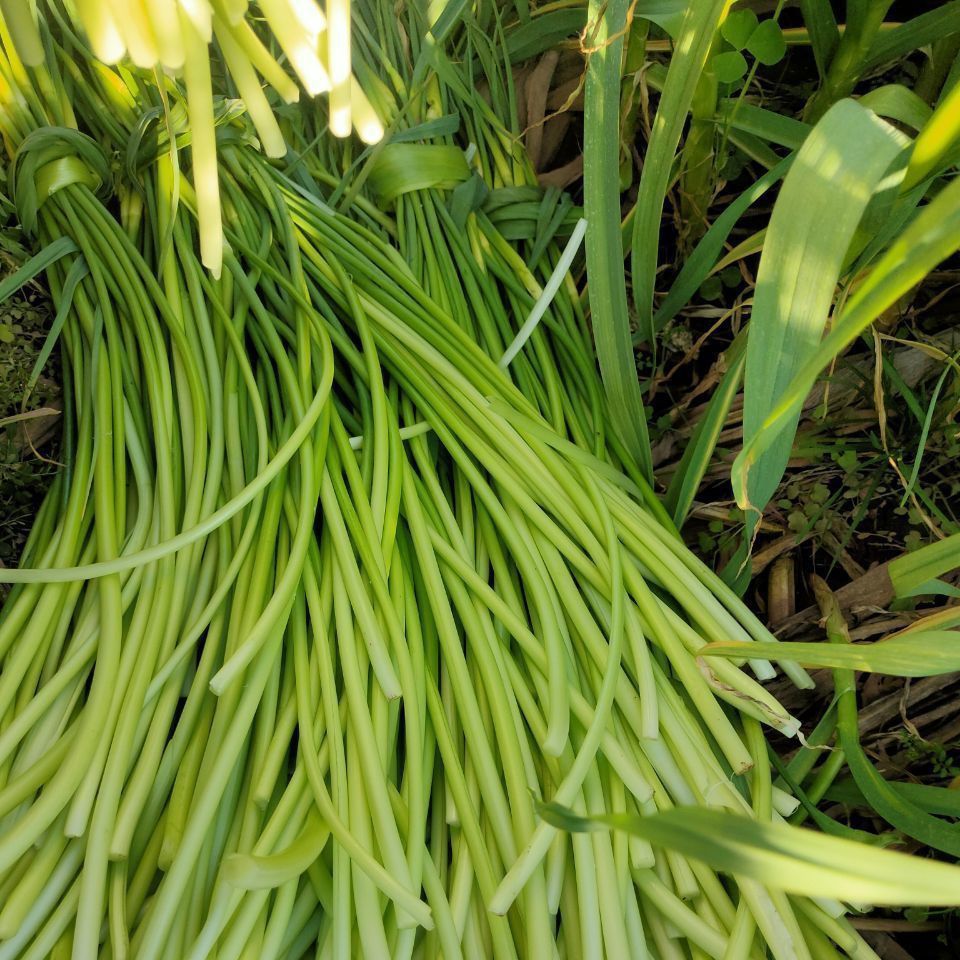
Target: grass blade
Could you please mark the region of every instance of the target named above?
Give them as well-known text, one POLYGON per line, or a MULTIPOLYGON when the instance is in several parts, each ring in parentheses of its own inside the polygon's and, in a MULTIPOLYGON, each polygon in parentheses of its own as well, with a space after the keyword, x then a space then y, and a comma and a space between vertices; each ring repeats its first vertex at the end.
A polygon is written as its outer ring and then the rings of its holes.
POLYGON ((780 145, 792 150, 799 149, 811 131, 810 124, 740 100, 730 98, 720 102, 717 115, 719 120, 742 132, 748 133, 768 142, 780 145))
MULTIPOLYGON (((835 669, 834 678, 837 706, 837 725, 839 745, 843 750, 849 770, 870 807, 894 827, 909 836, 955 857, 960 856, 960 825, 946 823, 927 813, 896 790, 879 774, 863 750, 859 737, 857 693, 852 669, 835 669)), ((834 596, 823 581, 815 577, 813 583, 814 592, 824 618, 827 636, 831 643, 844 648, 849 645, 849 635, 845 621, 834 596)))
POLYGON ((929 121, 920 132, 916 138, 905 178, 904 190, 920 183, 944 164, 956 159, 955 152, 956 143, 960 137, 960 84, 955 84, 943 98, 933 113, 929 121))
POLYGON ((821 79, 825 77, 834 53, 840 40, 840 33, 829 0, 799 0, 803 19, 808 31, 813 52, 821 79))
POLYGON ((916 131, 921 130, 930 119, 932 111, 929 105, 911 89, 901 84, 887 84, 870 91, 859 98, 858 102, 883 118, 895 120, 906 125, 916 131))
POLYGON ((784 177, 792 161, 792 156, 785 159, 761 177, 746 190, 721 213, 687 259, 668 293, 654 316, 654 329, 660 331, 696 293, 714 269, 732 230, 744 213, 774 185, 784 177))
POLYGON ((906 597, 915 595, 924 586, 938 580, 942 576, 960 566, 960 533, 901 556, 891 561, 887 568, 897 597, 906 597))
POLYGON ((805 399, 823 369, 884 311, 906 293, 960 246, 960 180, 953 180, 926 205, 893 243, 849 300, 831 330, 771 405, 759 428, 754 429, 733 465, 732 479, 740 506, 748 505, 747 490, 748 479, 759 458, 782 435, 788 424, 796 422, 805 399))
POLYGON ((730 0, 710 0, 689 5, 668 70, 645 157, 634 218, 631 252, 631 272, 634 303, 638 313, 641 333, 654 345, 653 312, 654 291, 658 260, 660 222, 673 168, 673 161, 691 103, 710 51, 715 34, 730 5, 730 0))
POLYGON ((812 122, 820 120, 832 106, 851 94, 865 71, 864 61, 872 44, 880 31, 893 0, 848 0, 846 7, 846 24, 824 81, 819 89, 809 101, 805 112, 806 118, 812 122))
POLYGON ((888 31, 881 31, 875 39, 868 52, 864 69, 872 69, 884 63, 898 59, 949 34, 960 31, 960 0, 952 0, 909 20, 888 31))
POLYGON ((33 256, 0 283, 0 304, 62 257, 66 255, 77 251, 77 247, 69 237, 63 236, 51 242, 38 253, 33 256))
POLYGON ((585 92, 584 215, 587 221, 586 250, 590 310, 599 365, 614 423, 619 425, 622 439, 648 481, 652 481, 652 462, 643 401, 638 380, 629 321, 620 236, 619 143, 620 64, 628 1, 620 0, 607 4, 599 0, 590 0, 589 13, 591 51, 589 55, 585 92))
POLYGON ((680 807, 645 817, 614 815, 582 817, 554 804, 539 804, 540 815, 557 828, 576 832, 593 831, 607 827, 626 831, 657 846, 670 849, 719 870, 762 883, 766 887, 792 893, 876 905, 949 905, 960 903, 960 869, 954 866, 774 822, 761 822, 715 809, 680 807))
MULTIPOLYGON (((817 351, 849 244, 877 186, 904 144, 904 138, 875 115, 849 100, 834 106, 806 140, 785 180, 768 228, 759 269, 748 339, 744 392, 744 444, 749 447, 763 427, 767 411, 774 407, 805 363, 817 351)), ((760 511, 775 491, 787 463, 800 412, 782 424, 778 435, 770 440, 764 453, 751 466, 748 477, 735 475, 737 497, 742 506, 760 511)))
POLYGON ((697 651, 700 656, 739 659, 749 656, 795 662, 814 667, 825 667, 905 677, 927 677, 960 671, 960 632, 945 630, 927 630, 908 633, 872 644, 828 645, 821 643, 762 643, 727 642, 709 644, 697 651))
MULTIPOLYGON (((911 802, 928 813, 954 817, 960 817, 960 791, 947 787, 942 787, 919 783, 892 781, 889 785, 911 802)), ((851 778, 832 784, 825 794, 826 799, 852 806, 866 806, 866 801, 862 793, 851 778)))

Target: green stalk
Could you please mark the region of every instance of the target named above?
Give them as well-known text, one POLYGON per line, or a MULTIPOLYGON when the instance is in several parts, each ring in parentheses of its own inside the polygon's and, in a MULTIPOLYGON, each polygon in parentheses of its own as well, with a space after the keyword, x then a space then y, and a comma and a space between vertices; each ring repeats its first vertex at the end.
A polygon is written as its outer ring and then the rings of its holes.
POLYGON ((811 123, 818 121, 832 105, 850 94, 858 81, 871 46, 883 23, 893 0, 850 0, 847 4, 847 22, 832 57, 824 80, 820 88, 809 101, 804 112, 806 120, 811 123))

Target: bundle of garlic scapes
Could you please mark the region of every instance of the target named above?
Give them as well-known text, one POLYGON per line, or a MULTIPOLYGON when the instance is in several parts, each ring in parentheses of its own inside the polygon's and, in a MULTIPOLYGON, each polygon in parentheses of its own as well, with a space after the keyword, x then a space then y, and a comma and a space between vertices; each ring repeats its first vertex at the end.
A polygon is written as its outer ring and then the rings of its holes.
MULTIPOLYGON (((799 724, 760 682, 775 672, 765 658, 743 664, 704 656, 709 641, 774 642, 761 623, 684 545, 615 438, 569 264, 584 225, 569 201, 533 187, 515 143, 463 74, 438 59, 426 93, 414 89, 414 61, 392 69, 399 109, 411 113, 404 132, 349 176, 351 153, 318 136, 316 114, 305 110, 290 124, 294 161, 266 158, 240 116, 230 118, 216 159, 226 234, 222 276, 212 276, 195 256, 202 207, 177 165, 189 130, 174 108, 160 125, 133 72, 75 59, 57 29, 43 34, 52 66, 84 84, 68 129, 56 88, 17 86, 26 75, 7 44, 0 60, 0 129, 10 150, 12 200, 51 291, 64 366, 65 465, 37 517, 19 569, 0 572, 14 586, 0 614, 0 960, 56 958, 434 960, 636 957, 658 960, 876 960, 846 916, 848 902, 960 903, 960 872, 950 866, 785 826, 798 801, 775 782, 763 728, 794 736, 799 724), (643 824, 641 831, 566 832, 557 804, 592 824, 643 824)), ((415 35, 415 12, 401 25, 390 0, 370 0, 360 49, 370 68, 415 35)), ((801 687, 810 680, 794 662, 781 668, 801 687)))

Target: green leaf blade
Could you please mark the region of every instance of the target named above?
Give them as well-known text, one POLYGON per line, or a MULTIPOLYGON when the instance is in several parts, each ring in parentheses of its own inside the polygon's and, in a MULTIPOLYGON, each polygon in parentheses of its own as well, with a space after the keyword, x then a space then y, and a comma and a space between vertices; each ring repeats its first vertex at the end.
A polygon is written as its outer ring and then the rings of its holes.
POLYGON ((658 258, 661 217, 670 180, 673 161, 698 82, 709 57, 715 36, 729 4, 726 0, 709 0, 703 3, 689 4, 668 71, 643 167, 635 210, 631 246, 631 273, 634 302, 638 313, 641 335, 654 344, 653 307, 658 258))
POLYGON ((679 807, 648 816, 610 815, 584 818, 551 805, 544 818, 557 827, 579 830, 596 829, 596 823, 624 830, 653 844, 707 864, 714 869, 795 895, 835 898, 842 901, 876 905, 960 905, 960 870, 956 866, 776 822, 762 822, 718 809, 679 807))
POLYGON ((806 362, 777 403, 771 407, 759 430, 746 442, 733 467, 732 479, 739 496, 746 488, 753 466, 782 433, 787 425, 798 416, 804 401, 821 371, 883 312, 922 280, 924 276, 960 247, 960 179, 953 179, 931 200, 893 241, 864 282, 847 302, 841 315, 814 354, 806 362))
MULTIPOLYGON (((787 389, 806 360, 817 352, 850 242, 874 192, 906 141, 900 134, 869 111, 848 100, 836 104, 809 135, 785 179, 768 228, 758 274, 748 341, 744 391, 744 443, 746 448, 761 429, 767 415, 787 389)), ((776 489, 788 461, 799 417, 799 410, 781 428, 745 476, 734 473, 735 492, 741 507, 761 510, 776 489)))
POLYGON ((888 569, 896 596, 901 597, 910 596, 926 585, 937 580, 945 574, 960 567, 960 533, 901 556, 890 562, 888 569))
POLYGON ((624 26, 628 4, 623 0, 610 4, 590 0, 589 21, 597 26, 590 43, 596 48, 589 59, 585 91, 584 214, 587 221, 586 246, 589 303, 598 360, 610 410, 631 455, 636 459, 645 478, 652 483, 653 468, 645 413, 634 354, 622 260, 619 182, 619 110, 620 68, 624 26))
POLYGON ((882 641, 870 644, 778 643, 762 642, 758 643, 726 642, 709 644, 699 651, 700 656, 738 659, 749 656, 801 663, 808 666, 851 670, 903 677, 925 677, 960 672, 960 632, 947 630, 916 630, 882 641))

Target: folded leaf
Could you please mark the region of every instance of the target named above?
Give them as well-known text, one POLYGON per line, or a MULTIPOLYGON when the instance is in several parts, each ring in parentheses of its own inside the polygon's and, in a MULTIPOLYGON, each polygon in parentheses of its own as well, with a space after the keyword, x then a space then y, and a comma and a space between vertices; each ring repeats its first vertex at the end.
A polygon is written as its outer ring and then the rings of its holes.
POLYGON ((470 171, 462 150, 456 147, 439 144, 389 143, 380 151, 370 173, 370 184, 384 202, 390 202, 400 195, 415 190, 431 188, 450 189, 469 178, 470 171))

